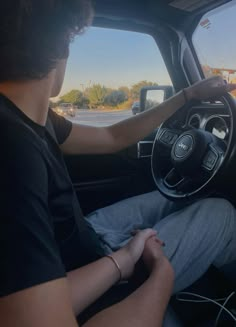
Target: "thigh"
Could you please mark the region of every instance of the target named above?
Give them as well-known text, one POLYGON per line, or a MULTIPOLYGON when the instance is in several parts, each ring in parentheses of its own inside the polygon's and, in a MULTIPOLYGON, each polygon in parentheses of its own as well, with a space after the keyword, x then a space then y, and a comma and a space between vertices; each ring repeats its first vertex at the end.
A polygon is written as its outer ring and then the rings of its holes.
POLYGON ((236 224, 236 216, 235 211, 230 203, 222 199, 206 199, 197 202, 185 208, 170 215, 157 223, 154 227, 158 232, 159 237, 164 241, 166 245, 164 251, 174 267, 176 277, 175 288, 176 292, 190 285, 205 273, 211 264, 215 264, 218 268, 236 259, 236 238, 235 234, 236 224))
POLYGON ((95 211, 86 218, 99 236, 103 243, 113 250, 120 248, 122 246, 130 239, 132 230, 137 229, 151 228, 161 219, 174 210, 175 204, 169 201, 157 191, 152 192, 137 196, 124 200, 112 205, 95 211))

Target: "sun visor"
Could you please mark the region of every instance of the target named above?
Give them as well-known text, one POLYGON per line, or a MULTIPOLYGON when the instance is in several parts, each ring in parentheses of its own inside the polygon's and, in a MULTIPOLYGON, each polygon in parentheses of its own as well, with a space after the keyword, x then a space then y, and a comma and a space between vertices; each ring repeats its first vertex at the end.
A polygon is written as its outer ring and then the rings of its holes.
POLYGON ((196 10, 201 9, 201 8, 211 4, 215 2, 215 0, 175 0, 171 2, 170 1, 169 5, 178 9, 183 10, 188 12, 192 12, 196 10))

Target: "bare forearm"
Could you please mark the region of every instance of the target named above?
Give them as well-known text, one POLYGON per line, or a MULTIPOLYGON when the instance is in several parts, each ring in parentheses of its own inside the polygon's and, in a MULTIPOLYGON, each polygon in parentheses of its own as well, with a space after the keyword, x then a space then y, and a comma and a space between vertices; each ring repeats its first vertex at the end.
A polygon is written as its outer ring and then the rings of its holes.
POLYGON ((139 327, 155 327, 162 326, 162 323, 166 308, 170 298, 173 284, 173 273, 170 269, 170 265, 164 265, 159 267, 149 278, 144 284, 128 297, 121 302, 103 311, 92 318, 89 322, 84 325, 87 327, 107 327, 112 325, 114 327, 121 327, 119 326, 128 327, 132 326, 139 327))
POLYGON ((148 135, 164 121, 172 115, 185 104, 186 100, 199 100, 199 101, 222 95, 227 91, 230 91, 236 88, 236 84, 231 84, 225 85, 223 79, 217 76, 201 81, 185 89, 185 92, 181 91, 161 104, 157 107, 108 127, 96 127, 74 124, 71 133, 65 142, 61 146, 62 152, 69 154, 100 154, 116 152, 131 145, 136 143, 144 138, 148 135))
POLYGON ((61 147, 62 151, 67 154, 95 154, 114 153, 133 144, 147 136, 165 120, 168 118, 185 103, 184 97, 182 92, 180 92, 157 107, 113 125, 106 127, 99 127, 85 126, 77 124, 73 124, 72 130, 69 136, 65 142, 61 147))
MULTIPOLYGON (((67 274, 67 278, 72 301, 73 309, 76 315, 77 315, 102 295, 113 285, 119 280, 120 276, 119 271, 113 262, 108 258, 105 257, 101 259, 88 265, 70 272, 67 274)), ((124 250, 120 250, 115 253, 113 253, 113 257, 118 261, 121 267, 125 264, 126 257, 123 253, 124 250)))
POLYGON ((144 112, 129 119, 120 122, 114 125, 108 127, 110 133, 113 137, 114 141, 113 151, 117 151, 130 145, 134 144, 148 135, 164 121, 172 115, 180 108, 185 104, 185 98, 183 92, 179 92, 174 96, 164 102, 158 106, 144 112))

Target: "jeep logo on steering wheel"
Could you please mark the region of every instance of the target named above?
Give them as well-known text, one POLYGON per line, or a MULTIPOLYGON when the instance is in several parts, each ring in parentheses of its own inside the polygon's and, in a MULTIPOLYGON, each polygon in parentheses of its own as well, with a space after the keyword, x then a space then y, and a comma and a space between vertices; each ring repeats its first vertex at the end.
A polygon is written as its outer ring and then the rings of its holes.
POLYGON ((178 140, 176 142, 174 146, 173 151, 174 158, 181 159, 181 160, 189 156, 189 155, 192 151, 194 143, 193 136, 188 134, 183 134, 185 135, 180 136, 178 140))
POLYGON ((185 144, 181 142, 181 143, 178 144, 178 148, 179 147, 185 151, 187 151, 189 147, 185 144))

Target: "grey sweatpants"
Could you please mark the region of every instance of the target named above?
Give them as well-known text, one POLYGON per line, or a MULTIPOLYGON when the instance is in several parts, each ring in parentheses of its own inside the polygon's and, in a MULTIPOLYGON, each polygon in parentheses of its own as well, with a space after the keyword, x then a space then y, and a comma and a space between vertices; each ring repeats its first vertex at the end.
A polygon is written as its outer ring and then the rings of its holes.
POLYGON ((171 262, 175 272, 175 280, 174 293, 175 293, 189 286, 201 276, 205 273, 211 264, 221 267, 235 260, 236 260, 236 212, 232 205, 225 200, 211 198, 202 200, 184 208, 164 198, 159 192, 156 191, 128 199, 98 210, 90 214, 87 218, 89 222, 100 237, 103 247, 107 253, 118 249, 128 242, 131 237, 131 232, 135 229, 154 228, 158 233, 158 237, 165 242, 164 252, 171 262))

